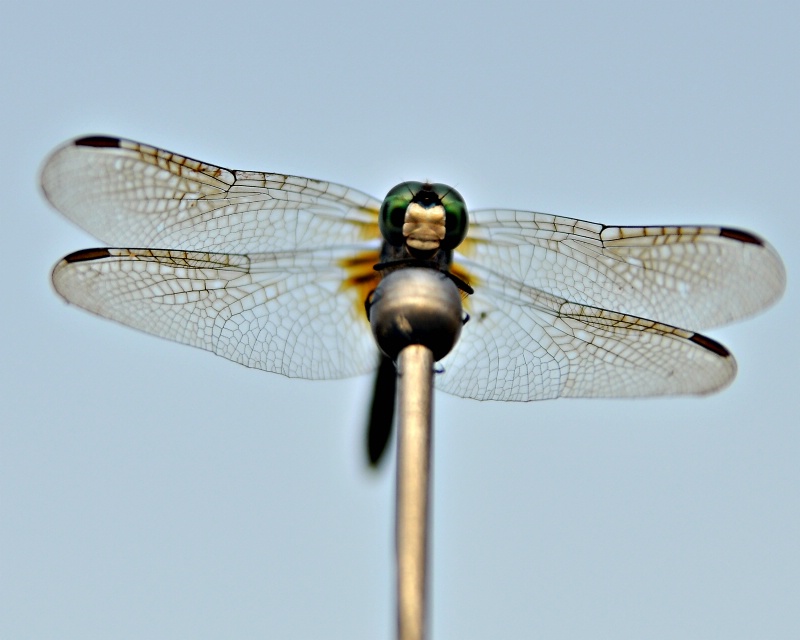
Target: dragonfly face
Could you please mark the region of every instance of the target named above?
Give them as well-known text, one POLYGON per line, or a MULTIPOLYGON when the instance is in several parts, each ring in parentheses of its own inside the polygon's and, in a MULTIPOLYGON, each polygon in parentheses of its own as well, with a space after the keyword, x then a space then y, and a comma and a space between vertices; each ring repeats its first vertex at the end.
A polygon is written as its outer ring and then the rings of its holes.
POLYGON ((525 401, 565 397, 627 397, 711 393, 731 383, 737 367, 728 349, 697 332, 752 315, 775 303, 785 288, 785 271, 779 256, 765 241, 746 231, 703 225, 620 227, 536 212, 499 209, 471 211, 467 236, 467 208, 457 191, 444 185, 409 181, 392 188, 383 202, 347 186, 277 173, 230 170, 129 140, 96 136, 72 140, 54 151, 41 172, 44 191, 52 205, 110 247, 76 252, 62 259, 53 270, 53 285, 65 299, 96 314, 165 338, 203 348, 244 365, 293 377, 331 379, 374 371, 380 358, 364 312, 364 301, 386 272, 406 266, 429 266, 448 273, 463 292, 470 319, 436 379, 438 389, 460 396, 484 400, 525 401))
POLYGON ((430 259, 440 250, 451 251, 461 244, 467 234, 468 226, 468 215, 464 199, 454 188, 438 183, 424 183, 411 181, 399 184, 390 190, 382 203, 379 214, 379 227, 384 238, 392 247, 404 247, 412 257, 420 259, 430 259))

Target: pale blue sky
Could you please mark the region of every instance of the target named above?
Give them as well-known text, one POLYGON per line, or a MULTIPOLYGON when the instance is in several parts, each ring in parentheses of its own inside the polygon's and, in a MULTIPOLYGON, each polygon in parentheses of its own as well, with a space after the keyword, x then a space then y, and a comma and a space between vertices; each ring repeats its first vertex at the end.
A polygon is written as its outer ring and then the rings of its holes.
POLYGON ((12 3, 0 23, 2 166, 6 187, 1 209, 7 278, 0 325, 4 337, 0 376, 0 638, 174 638, 375 639, 393 637, 393 464, 372 475, 363 464, 361 439, 370 379, 314 383, 253 371, 205 353, 138 333, 64 305, 49 286, 49 269, 65 253, 98 244, 49 208, 36 187, 39 164, 53 147, 75 134, 102 133, 126 136, 228 167, 291 173, 347 184, 379 197, 401 180, 428 179, 454 184, 472 207, 515 207, 619 224, 706 223, 744 227, 768 238, 784 258, 790 282, 782 302, 762 316, 709 333, 737 355, 740 375, 729 389, 709 398, 630 401, 556 401, 513 406, 436 396, 432 566, 432 638, 791 639, 800 635, 800 464, 797 293, 799 219, 800 8, 797 3, 489 3, 474 9, 463 3, 216 3, 12 3))

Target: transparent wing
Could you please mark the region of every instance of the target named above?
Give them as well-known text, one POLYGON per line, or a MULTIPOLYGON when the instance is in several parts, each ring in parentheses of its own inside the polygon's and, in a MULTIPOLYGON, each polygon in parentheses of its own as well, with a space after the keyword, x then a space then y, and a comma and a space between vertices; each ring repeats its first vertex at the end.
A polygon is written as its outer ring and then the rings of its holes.
POLYGON ((470 316, 454 349, 442 362, 444 372, 436 377, 436 388, 455 395, 482 400, 525 401, 567 397, 627 397, 709 393, 727 385, 736 376, 735 360, 724 347, 701 335, 642 318, 584 305, 528 286, 477 265, 470 267, 475 293, 467 300, 470 316))
POLYGON ((199 347, 244 365, 289 376, 315 379, 351 376, 375 369, 379 356, 365 316, 363 290, 375 286, 359 278, 353 266, 374 264, 378 254, 377 248, 362 253, 363 262, 353 258, 364 246, 341 249, 243 255, 163 250, 101 248, 77 252, 63 259, 53 270, 53 285, 64 298, 96 314, 158 336, 199 347))
POLYGON ((136 142, 117 138, 95 136, 76 139, 58 148, 45 163, 40 180, 47 199, 71 220, 105 243, 116 246, 130 246, 241 254, 306 249, 346 245, 380 237, 377 221, 379 202, 367 195, 344 186, 289 175, 229 170, 136 142))
POLYGON ((679 326, 700 329, 721 325, 753 314, 776 302, 785 288, 785 270, 777 253, 761 239, 747 232, 721 227, 696 226, 652 227, 615 227, 546 214, 505 210, 483 210, 471 213, 469 237, 459 249, 464 259, 455 259, 467 269, 517 280, 524 287, 537 289, 577 304, 610 309, 679 326))

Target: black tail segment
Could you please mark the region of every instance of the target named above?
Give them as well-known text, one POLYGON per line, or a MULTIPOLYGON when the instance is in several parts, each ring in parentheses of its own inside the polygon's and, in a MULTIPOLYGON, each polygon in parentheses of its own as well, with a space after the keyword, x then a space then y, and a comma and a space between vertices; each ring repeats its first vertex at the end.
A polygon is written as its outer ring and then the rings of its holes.
POLYGON ((396 370, 393 360, 381 353, 381 359, 375 378, 375 382, 366 435, 366 445, 368 461, 371 468, 376 469, 380 465, 392 434, 394 417, 396 386, 396 370))
POLYGON ((723 345, 705 336, 698 333, 694 333, 689 340, 717 354, 722 357, 729 357, 731 354, 723 345))
POLYGON ((724 228, 720 228, 720 236, 723 237, 737 240, 743 243, 754 244, 761 246, 763 246, 764 242, 756 236, 748 232, 742 230, 731 228, 724 228))
POLYGON ((120 138, 96 135, 94 136, 89 136, 77 139, 73 142, 77 146, 102 147, 120 147, 120 138))

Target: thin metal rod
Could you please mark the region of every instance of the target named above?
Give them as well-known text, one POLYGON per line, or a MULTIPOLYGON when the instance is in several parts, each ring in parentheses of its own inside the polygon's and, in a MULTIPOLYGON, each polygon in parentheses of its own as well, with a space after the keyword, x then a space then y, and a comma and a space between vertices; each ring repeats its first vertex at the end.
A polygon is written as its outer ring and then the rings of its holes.
POLYGON ((427 564, 430 462, 432 434, 433 353, 422 345, 411 345, 402 350, 398 358, 398 424, 396 530, 398 633, 398 640, 421 640, 425 637, 426 615, 427 564))

